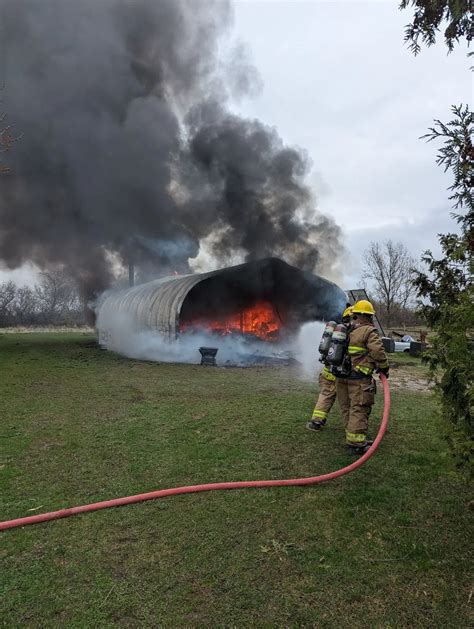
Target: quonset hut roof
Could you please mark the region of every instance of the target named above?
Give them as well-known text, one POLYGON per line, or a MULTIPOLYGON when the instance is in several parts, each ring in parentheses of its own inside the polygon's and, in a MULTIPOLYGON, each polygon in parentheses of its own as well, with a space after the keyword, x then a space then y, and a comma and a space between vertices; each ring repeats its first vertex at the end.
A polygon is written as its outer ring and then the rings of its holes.
POLYGON ((290 326, 313 320, 327 320, 338 317, 346 305, 346 295, 337 285, 316 275, 298 269, 277 258, 268 258, 206 273, 166 277, 123 290, 107 293, 98 309, 98 326, 117 313, 127 314, 132 320, 136 329, 149 329, 157 331, 170 340, 179 334, 180 317, 183 312, 197 316, 216 316, 224 307, 237 309, 244 304, 264 299, 270 300, 278 309, 284 323, 290 326))

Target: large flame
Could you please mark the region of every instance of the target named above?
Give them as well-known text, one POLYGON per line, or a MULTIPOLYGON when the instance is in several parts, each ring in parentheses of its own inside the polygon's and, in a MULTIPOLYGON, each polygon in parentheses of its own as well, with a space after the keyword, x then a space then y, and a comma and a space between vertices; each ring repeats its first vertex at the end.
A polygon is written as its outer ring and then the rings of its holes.
POLYGON ((261 301, 236 313, 221 316, 216 319, 200 318, 180 323, 180 332, 188 331, 191 329, 198 329, 208 331, 222 335, 226 335, 234 333, 250 334, 267 341, 277 341, 281 323, 279 316, 271 303, 265 301, 261 301))

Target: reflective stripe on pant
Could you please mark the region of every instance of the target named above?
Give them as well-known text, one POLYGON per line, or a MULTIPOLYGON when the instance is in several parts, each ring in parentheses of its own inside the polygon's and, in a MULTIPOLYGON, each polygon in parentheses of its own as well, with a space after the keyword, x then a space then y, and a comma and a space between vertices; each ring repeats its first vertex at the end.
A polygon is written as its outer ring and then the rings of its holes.
POLYGON ((316 421, 325 421, 329 412, 331 409, 336 399, 336 384, 334 381, 330 381, 321 373, 319 377, 319 382, 320 392, 313 412, 312 419, 316 421))
POLYGON ((364 377, 359 379, 337 379, 337 397, 344 420, 346 433, 346 440, 348 444, 359 446, 365 445, 367 437, 368 425, 368 420, 375 398, 375 382, 370 378, 364 377))

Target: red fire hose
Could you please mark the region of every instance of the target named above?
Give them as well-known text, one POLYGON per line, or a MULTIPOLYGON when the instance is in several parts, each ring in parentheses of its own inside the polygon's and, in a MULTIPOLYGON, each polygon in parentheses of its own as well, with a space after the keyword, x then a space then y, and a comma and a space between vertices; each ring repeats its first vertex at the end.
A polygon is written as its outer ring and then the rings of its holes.
POLYGON ((373 444, 368 451, 352 464, 333 472, 312 477, 282 480, 243 481, 231 482, 223 482, 186 486, 160 490, 69 508, 57 511, 0 522, 0 531, 4 530, 71 516, 82 513, 170 496, 191 493, 216 490, 252 488, 283 486, 292 486, 311 485, 334 479, 349 473, 361 466, 375 453, 384 435, 388 423, 390 407, 390 392, 386 377, 380 373, 380 378, 383 386, 384 396, 384 404, 383 415, 379 430, 373 444))

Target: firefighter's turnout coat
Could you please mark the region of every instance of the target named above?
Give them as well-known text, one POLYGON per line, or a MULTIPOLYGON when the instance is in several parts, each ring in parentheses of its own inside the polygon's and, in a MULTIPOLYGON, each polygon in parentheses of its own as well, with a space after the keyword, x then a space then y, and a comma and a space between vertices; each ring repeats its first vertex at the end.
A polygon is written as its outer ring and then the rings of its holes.
POLYGON ((375 381, 372 376, 375 369, 388 367, 387 357, 380 337, 370 318, 359 314, 353 322, 349 335, 348 353, 351 359, 351 372, 348 377, 338 378, 336 382, 337 397, 345 423, 347 444, 363 447, 367 441, 368 419, 374 402, 375 390, 375 381))

